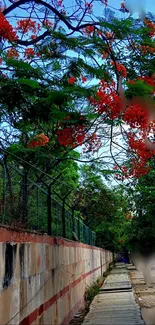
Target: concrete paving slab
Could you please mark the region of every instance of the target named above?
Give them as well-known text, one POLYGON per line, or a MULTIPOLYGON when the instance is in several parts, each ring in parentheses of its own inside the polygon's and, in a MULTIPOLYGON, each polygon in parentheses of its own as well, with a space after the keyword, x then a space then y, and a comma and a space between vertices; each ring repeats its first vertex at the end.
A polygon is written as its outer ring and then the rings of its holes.
POLYGON ((128 272, 126 268, 116 268, 118 269, 113 269, 111 270, 111 274, 116 274, 123 273, 127 274, 128 272))
POLYGON ((125 269, 127 267, 121 263, 117 263, 116 267, 112 270, 110 274, 107 278, 101 289, 99 294, 94 298, 93 302, 90 307, 90 310, 84 320, 83 325, 144 325, 144 321, 142 320, 140 308, 136 302, 132 289, 131 283, 128 274, 125 269), (121 289, 124 290, 122 293, 121 289))

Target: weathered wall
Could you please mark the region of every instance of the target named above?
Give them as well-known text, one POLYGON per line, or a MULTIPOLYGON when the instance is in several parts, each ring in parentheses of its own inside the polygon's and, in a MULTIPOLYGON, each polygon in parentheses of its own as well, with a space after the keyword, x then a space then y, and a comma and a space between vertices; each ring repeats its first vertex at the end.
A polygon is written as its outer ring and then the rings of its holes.
POLYGON ((31 233, 21 232, 17 232, 4 228, 0 228, 0 259, 1 263, 0 268, 0 324, 18 324, 22 325, 37 324, 51 325, 64 324, 68 324, 70 320, 78 310, 84 304, 84 294, 86 287, 94 281, 107 269, 112 258, 112 254, 108 251, 80 243, 57 238, 52 238, 45 235, 39 235, 31 233))

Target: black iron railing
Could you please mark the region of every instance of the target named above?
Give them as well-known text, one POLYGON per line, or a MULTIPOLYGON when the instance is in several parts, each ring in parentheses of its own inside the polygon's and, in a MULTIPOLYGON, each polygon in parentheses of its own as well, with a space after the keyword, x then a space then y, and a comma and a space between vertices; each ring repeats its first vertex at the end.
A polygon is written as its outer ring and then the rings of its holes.
POLYGON ((35 171, 29 170, 26 165, 24 166, 16 161, 15 163, 9 162, 2 158, 0 161, 0 224, 31 230, 34 230, 54 236, 58 236, 73 240, 78 240, 88 244, 95 245, 95 232, 91 231, 84 223, 79 212, 75 210, 76 204, 70 205, 67 202, 68 193, 63 198, 55 192, 52 180, 43 181, 36 175, 35 171))

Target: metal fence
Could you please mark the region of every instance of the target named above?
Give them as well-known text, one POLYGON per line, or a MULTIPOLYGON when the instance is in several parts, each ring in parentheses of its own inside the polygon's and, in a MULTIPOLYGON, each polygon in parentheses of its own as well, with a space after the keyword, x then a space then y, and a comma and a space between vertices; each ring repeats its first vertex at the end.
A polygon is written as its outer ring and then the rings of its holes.
POLYGON ((62 237, 73 240, 78 240, 88 244, 95 245, 95 232, 91 231, 84 223, 81 218, 81 215, 75 210, 75 206, 69 206, 66 201, 66 198, 62 198, 53 191, 52 182, 43 182, 36 177, 34 173, 31 172, 31 178, 29 172, 26 168, 19 164, 19 165, 6 162, 3 160, 0 161, 0 224, 7 225, 17 228, 22 228, 28 230, 35 230, 39 232, 46 233, 49 235, 62 237))

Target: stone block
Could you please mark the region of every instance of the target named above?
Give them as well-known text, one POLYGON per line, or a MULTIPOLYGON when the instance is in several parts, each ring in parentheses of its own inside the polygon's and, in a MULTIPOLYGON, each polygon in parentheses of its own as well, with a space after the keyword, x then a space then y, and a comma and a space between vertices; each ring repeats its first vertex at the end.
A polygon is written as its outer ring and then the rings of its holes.
POLYGON ((0 292, 3 288, 3 282, 5 271, 5 243, 0 243, 0 259, 1 263, 0 270, 0 292))
MULTIPOLYGON (((14 276, 13 283, 19 283, 21 278, 21 268, 20 259, 19 252, 20 248, 20 244, 17 244, 16 255, 16 257, 14 261, 14 276)), ((24 266, 25 264, 23 260, 24 266)))
POLYGON ((71 248, 64 246, 64 262, 65 260, 64 264, 66 265, 70 264, 69 259, 69 249, 71 248))
POLYGON ((1 290, 0 299, 0 324, 3 325, 8 323, 11 324, 17 324, 18 318, 19 320, 19 315, 11 322, 8 322, 19 312, 20 305, 19 302, 20 295, 19 294, 19 286, 10 286, 2 291, 1 290))
POLYGON ((32 275, 36 274, 36 244, 34 243, 30 243, 32 244, 27 244, 28 264, 29 265, 28 268, 28 276, 32 276, 32 275))
POLYGON ((69 247, 69 264, 71 264, 75 263, 75 257, 74 253, 75 251, 74 247, 69 247))

